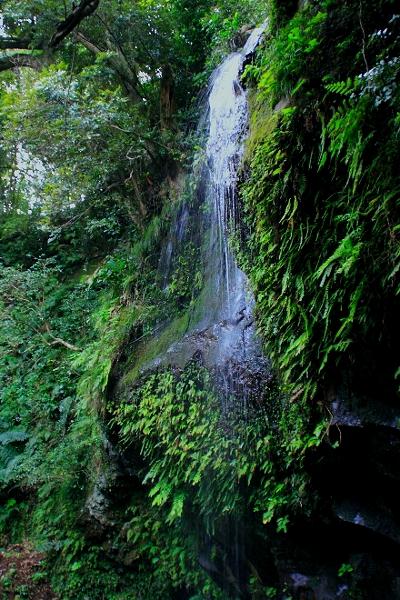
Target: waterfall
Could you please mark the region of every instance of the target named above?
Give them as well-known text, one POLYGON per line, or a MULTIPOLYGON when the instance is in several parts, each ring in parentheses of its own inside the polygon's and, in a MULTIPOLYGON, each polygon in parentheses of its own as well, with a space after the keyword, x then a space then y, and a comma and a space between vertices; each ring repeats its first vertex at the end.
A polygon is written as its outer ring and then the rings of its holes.
MULTIPOLYGON (((235 234, 239 219, 237 190, 238 174, 248 122, 247 94, 240 82, 240 73, 245 59, 254 49, 265 27, 259 27, 253 31, 242 51, 230 54, 213 75, 211 89, 208 100, 208 113, 209 131, 206 149, 207 162, 206 191, 206 203, 210 212, 210 228, 209 241, 205 261, 207 272, 206 284, 213 299, 214 313, 208 310, 204 323, 210 325, 212 321, 225 325, 225 331, 233 331, 238 323, 244 321, 247 326, 251 317, 251 307, 252 303, 245 275, 239 268, 229 243, 230 236, 235 234)), ((227 343, 234 341, 227 339, 227 343)))
POLYGON ((241 86, 240 75, 246 57, 253 52, 265 28, 264 24, 253 31, 243 49, 228 56, 212 76, 207 110, 208 122, 208 136, 206 148, 207 169, 203 182, 205 189, 205 204, 208 210, 208 241, 204 250, 205 280, 208 302, 202 303, 198 328, 210 332, 217 341, 209 351, 208 363, 218 367, 219 378, 226 398, 233 392, 246 405, 248 393, 248 374, 261 371, 265 365, 253 322, 253 310, 254 300, 250 292, 246 276, 240 269, 230 245, 230 238, 238 232, 239 212, 237 187, 238 181, 238 172, 243 153, 244 141, 248 126, 248 114, 247 91, 241 86))
POLYGON ((230 54, 212 75, 201 120, 201 127, 205 132, 205 156, 197 180, 195 199, 182 205, 178 209, 160 258, 160 276, 162 288, 168 290, 168 281, 174 260, 184 249, 185 245, 195 239, 202 270, 202 290, 192 303, 186 331, 153 360, 145 366, 146 370, 160 364, 182 367, 195 355, 201 358, 202 362, 215 373, 225 409, 232 409, 231 397, 236 397, 235 408, 245 408, 252 393, 257 394, 260 380, 266 373, 266 363, 256 334, 253 316, 254 299, 250 291, 246 276, 239 268, 231 246, 231 237, 237 233, 240 219, 237 188, 239 167, 243 154, 244 142, 248 127, 248 112, 247 93, 241 84, 240 77, 245 61, 254 51, 265 29, 264 25, 254 29, 243 49, 230 54))

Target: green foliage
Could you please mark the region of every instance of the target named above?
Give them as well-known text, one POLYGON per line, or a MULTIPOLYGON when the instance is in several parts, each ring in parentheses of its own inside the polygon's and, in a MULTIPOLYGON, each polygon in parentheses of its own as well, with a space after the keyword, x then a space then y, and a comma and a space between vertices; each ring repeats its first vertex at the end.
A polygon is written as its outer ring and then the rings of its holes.
MULTIPOLYGON (((199 536, 193 523, 208 537, 223 529, 230 519, 254 521, 258 532, 285 535, 297 510, 306 515, 314 508, 303 461, 324 438, 327 426, 315 404, 333 387, 352 377, 366 387, 382 370, 387 394, 393 394, 396 352, 394 318, 399 285, 398 165, 399 161, 398 23, 390 0, 380 0, 363 11, 360 32, 353 29, 360 20, 360 2, 313 1, 297 9, 297 2, 180 0, 131 2, 111 0, 81 24, 81 44, 71 36, 51 58, 40 49, 33 52, 40 68, 2 73, 0 84, 0 318, 0 482, 3 504, 0 513, 0 534, 13 542, 28 536, 48 552, 53 587, 64 600, 172 598, 183 591, 194 598, 221 600, 225 597, 198 566, 199 536), (195 361, 182 370, 163 369, 141 377, 140 370, 186 331, 202 286, 196 244, 185 239, 172 257, 166 285, 159 268, 160 250, 174 212, 193 189, 182 189, 177 175, 193 150, 193 136, 186 133, 195 118, 192 97, 243 25, 261 21, 267 8, 271 11, 271 31, 255 64, 247 65, 244 76, 251 90, 251 133, 244 160, 251 174, 241 189, 249 237, 238 254, 255 290, 259 329, 279 380, 266 387, 265 409, 250 407, 246 417, 223 409, 211 373, 195 361), (112 439, 135 472, 125 498, 112 499, 113 520, 100 539, 91 539, 84 521, 87 500, 103 476, 109 477, 108 439, 112 439), (159 107, 166 95, 172 109, 169 124, 159 107)), ((32 50, 49 39, 65 8, 55 1, 20 2, 6 0, 2 9, 7 35, 28 36, 32 50)), ((280 591, 252 579, 254 597, 277 597, 280 591)), ((350 574, 349 565, 340 566, 339 576, 350 574)))
POLYGON ((224 595, 212 581, 199 569, 197 559, 197 539, 188 523, 181 519, 169 523, 165 523, 165 512, 163 508, 151 507, 148 502, 136 500, 131 509, 131 518, 127 531, 127 541, 128 547, 132 548, 139 566, 138 581, 145 590, 145 597, 150 596, 151 592, 155 593, 157 598, 174 597, 176 590, 185 587, 189 592, 209 600, 223 600, 224 595))
POLYGON ((174 587, 186 586, 198 592, 202 591, 205 597, 218 598, 197 567, 196 536, 190 524, 195 515, 204 522, 204 527, 211 530, 216 526, 216 522, 231 513, 237 513, 242 501, 238 493, 238 479, 248 474, 240 450, 240 444, 233 431, 233 422, 224 430, 219 401, 212 387, 209 373, 196 363, 191 363, 180 375, 168 370, 153 374, 140 385, 134 388, 128 400, 113 407, 115 414, 114 420, 126 445, 139 444, 145 465, 142 471, 143 482, 148 490, 148 502, 137 504, 137 500, 132 506, 133 516, 128 529, 128 540, 140 557, 156 566, 160 581, 166 580, 174 587))
POLYGON ((282 27, 286 24, 288 20, 294 16, 299 7, 297 0, 271 0, 269 3, 269 10, 270 26, 273 33, 276 33, 277 30, 282 27))
POLYGON ((198 263, 198 251, 193 243, 189 242, 185 245, 184 249, 177 258, 177 263, 168 286, 167 293, 179 305, 183 305, 189 301, 194 300, 199 293, 202 287, 202 278, 201 271, 195 271, 196 264, 198 263))
POLYGON ((141 214, 146 212, 142 195, 140 170, 149 173, 149 164, 152 160, 147 145, 151 143, 152 134, 143 116, 135 107, 131 107, 119 88, 112 90, 99 89, 94 97, 91 80, 82 71, 80 78, 71 76, 64 65, 53 65, 37 74, 22 77, 19 87, 3 93, 2 110, 7 120, 7 132, 4 146, 8 149, 10 163, 6 188, 11 200, 7 212, 15 220, 15 213, 28 215, 33 204, 35 208, 30 224, 47 237, 46 252, 57 256, 58 263, 69 265, 96 255, 105 253, 113 247, 129 221, 140 225, 141 214), (130 171, 134 160, 138 168, 138 174, 130 171), (13 156, 15 144, 21 149, 13 156), (24 205, 18 199, 17 192, 25 201, 24 205), (43 113, 49 116, 43 125, 43 113), (134 141, 137 135, 142 139, 134 141))
MULTIPOLYGON (((233 400, 228 414, 222 411, 221 399, 214 388, 208 370, 193 361, 180 374, 167 369, 150 375, 129 394, 124 390, 124 401, 113 408, 115 415, 114 420, 126 445, 139 446, 144 462, 142 477, 154 510, 148 515, 171 525, 184 527, 195 515, 203 521, 205 529, 212 533, 220 521, 229 516, 238 517, 248 511, 260 512, 264 523, 273 521, 279 531, 286 531, 288 523, 288 505, 295 506, 304 496, 306 481, 298 478, 289 493, 291 456, 286 461, 287 472, 285 476, 277 462, 278 455, 282 458, 289 436, 273 435, 271 428, 273 423, 277 426, 282 418, 293 434, 293 428, 282 413, 279 395, 272 384, 265 400, 269 412, 261 412, 250 407, 245 422, 240 414, 235 413, 233 400), (253 479, 259 484, 253 488, 253 479), (282 483, 286 476, 288 485, 282 483)), ((312 435, 303 439, 301 448, 319 445, 321 432, 319 427, 312 435)))
POLYGON ((202 29, 211 39, 211 44, 212 51, 208 57, 207 63, 208 69, 215 68, 227 53, 231 51, 234 44, 239 42, 239 47, 241 40, 238 34, 242 27, 254 26, 265 20, 268 14, 268 5, 261 3, 257 3, 252 0, 240 0, 240 2, 234 2, 231 0, 224 0, 213 5, 210 10, 203 18, 201 22, 202 29))
POLYGON ((14 498, 10 498, 2 504, 0 511, 0 536, 4 538, 12 532, 17 535, 21 531, 18 531, 19 526, 28 508, 27 503, 23 501, 19 502, 14 498))
POLYGON ((153 506, 168 506, 169 513, 166 521, 171 522, 181 517, 186 502, 193 502, 193 494, 187 491, 199 487, 198 493, 201 499, 195 508, 205 515, 221 514, 234 508, 235 502, 235 479, 232 475, 230 464, 234 441, 228 437, 221 438, 219 407, 218 398, 211 396, 209 378, 206 371, 192 365, 179 380, 175 379, 173 373, 168 371, 159 375, 152 375, 135 393, 130 403, 121 405, 117 410, 116 420, 121 426, 122 439, 128 440, 137 436, 143 440, 141 453, 150 465, 143 482, 151 484, 150 496, 153 506), (219 484, 214 487, 215 481, 219 484))
POLYGON ((348 574, 351 574, 354 570, 353 566, 352 565, 347 563, 343 563, 340 567, 338 571, 339 578, 340 577, 342 577, 348 574))
POLYGON ((95 599, 107 598, 107 600, 129 600, 134 596, 141 597, 142 594, 147 593, 147 598, 150 591, 146 584, 137 574, 128 569, 116 570, 114 564, 105 557, 103 548, 93 543, 88 544, 81 532, 73 536, 70 532, 70 537, 64 541, 62 547, 57 549, 57 555, 53 571, 52 586, 56 593, 63 599, 68 599, 84 600, 89 597, 95 599))
MULTIPOLYGON (((360 9, 357 2, 337 6, 326 0, 308 4, 280 30, 267 46, 250 75, 258 80, 257 112, 265 105, 272 107, 284 96, 287 107, 275 111, 271 127, 260 140, 256 131, 250 135, 250 179, 242 189, 251 236, 242 261, 255 286, 260 330, 264 338, 267 352, 279 370, 281 380, 292 400, 292 412, 300 404, 298 438, 300 450, 311 399, 322 398, 328 386, 337 385, 351 371, 358 382, 368 372, 379 373, 381 351, 371 340, 385 339, 389 348, 393 342, 390 324, 394 318, 393 308, 398 290, 399 249, 397 223, 400 186, 396 166, 399 159, 396 116, 399 109, 399 92, 389 87, 384 101, 380 101, 384 85, 374 73, 383 60, 388 69, 385 81, 391 81, 399 45, 391 34, 386 40, 375 34, 378 27, 395 30, 390 1, 365 12, 366 47, 371 68, 366 74, 363 54, 354 37, 350 19, 360 9), (353 366, 360 355, 365 358, 359 372, 353 366), (322 89, 321 75, 325 73, 325 84, 322 89), (369 83, 373 78, 375 87, 373 92, 369 83)), ((390 361, 392 389, 396 363, 390 361)))
POLYGON ((257 64, 248 66, 245 74, 257 79, 260 96, 265 102, 273 106, 280 100, 289 95, 293 97, 301 91, 305 94, 304 86, 306 87, 318 77, 320 72, 320 60, 323 49, 320 45, 321 41, 321 32, 324 28, 327 17, 326 7, 327 3, 323 3, 323 6, 319 5, 298 12, 278 34, 270 39, 267 52, 259 55, 257 64), (302 69, 307 63, 307 70, 302 69))
MULTIPOLYGON (((24 500, 17 500, 11 495, 3 505, 0 516, 1 533, 6 541, 19 541, 27 536, 49 553, 54 587, 63 598, 101 597, 104 589, 110 598, 120 599, 130 597, 133 579, 124 573, 126 588, 121 585, 122 575, 114 571, 114 566, 104 555, 103 549, 88 543, 77 521, 103 461, 103 436, 98 418, 85 396, 80 394, 85 382, 84 376, 79 384, 78 358, 85 353, 64 346, 58 340, 77 345, 86 342, 90 349, 91 329, 90 314, 97 306, 95 288, 84 283, 65 284, 59 281, 59 272, 50 261, 39 261, 29 270, 2 267, 0 280, 2 321, 7 325, 0 339, 0 370, 2 386, 2 403, 0 409, 0 475, 3 498, 11 490, 17 490, 24 500)), ((103 305, 103 319, 107 318, 103 305)))
POLYGON ((87 419, 76 397, 76 374, 70 364, 71 346, 79 342, 88 324, 87 319, 94 296, 81 285, 68 286, 57 281, 58 271, 49 261, 39 261, 27 271, 3 267, 0 272, 1 308, 2 321, 7 325, 2 330, 0 340, 0 370, 2 393, 2 403, 0 411, 0 472, 3 489, 15 485, 38 494, 39 501, 31 516, 31 528, 40 536, 57 530, 59 520, 79 503, 78 490, 82 490, 82 476, 94 453, 87 450, 96 446, 96 421, 87 419))

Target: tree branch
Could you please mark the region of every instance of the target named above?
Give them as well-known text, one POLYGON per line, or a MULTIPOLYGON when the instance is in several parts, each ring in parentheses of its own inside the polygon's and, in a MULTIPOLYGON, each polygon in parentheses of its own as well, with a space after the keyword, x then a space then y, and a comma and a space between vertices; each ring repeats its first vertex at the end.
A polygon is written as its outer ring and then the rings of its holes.
POLYGON ((74 32, 74 38, 84 46, 91 52, 94 54, 98 54, 98 53, 102 52, 102 50, 92 42, 85 37, 82 33, 78 32, 74 32))
POLYGON ((362 34, 362 53, 365 65, 367 72, 369 71, 368 60, 367 62, 366 53, 366 33, 363 24, 362 17, 363 19, 362 10, 362 0, 360 0, 359 5, 359 21, 362 34))
MULTIPOLYGON (((143 100, 137 88, 137 77, 134 71, 130 67, 124 57, 118 49, 113 49, 110 43, 106 43, 109 53, 108 61, 119 77, 122 84, 126 92, 135 103, 143 100)), ((74 32, 74 38, 83 45, 91 52, 97 54, 104 51, 89 40, 80 32, 74 32)))
POLYGON ((4 37, 0 37, 0 50, 15 49, 30 49, 31 39, 23 39, 4 37))
POLYGON ((56 31, 53 35, 49 43, 49 48, 54 48, 60 44, 63 40, 66 37, 79 25, 82 20, 95 12, 99 4, 100 0, 82 0, 78 6, 74 8, 68 17, 63 21, 58 24, 56 31))
MULTIPOLYGON (((72 12, 66 17, 64 21, 60 22, 48 45, 43 41, 31 48, 32 40, 28 38, 16 38, 11 36, 5 37, 0 37, 0 50, 26 50, 24 49, 44 50, 48 47, 53 48, 57 47, 65 37, 69 35, 80 23, 83 19, 94 13, 99 4, 100 0, 81 0, 80 4, 72 10, 72 12)), ((0 72, 19 67, 27 67, 39 69, 40 65, 36 57, 22 52, 18 53, 0 56, 0 72)), ((90 48, 93 52, 95 47, 90 48)), ((97 52, 101 51, 97 48, 97 52)))
POLYGON ((60 338, 52 336, 53 340, 50 344, 51 346, 60 345, 61 345, 72 351, 81 352, 80 348, 60 338))
POLYGON ((37 58, 29 54, 21 53, 17 54, 2 56, 0 58, 0 72, 5 71, 11 69, 22 67, 26 67, 38 70, 40 67, 40 63, 37 58))
POLYGON ((57 345, 61 345, 73 351, 80 351, 82 350, 78 347, 58 337, 54 336, 51 332, 49 324, 46 321, 45 326, 45 327, 47 334, 51 337, 53 341, 48 343, 49 345, 53 346, 57 345))

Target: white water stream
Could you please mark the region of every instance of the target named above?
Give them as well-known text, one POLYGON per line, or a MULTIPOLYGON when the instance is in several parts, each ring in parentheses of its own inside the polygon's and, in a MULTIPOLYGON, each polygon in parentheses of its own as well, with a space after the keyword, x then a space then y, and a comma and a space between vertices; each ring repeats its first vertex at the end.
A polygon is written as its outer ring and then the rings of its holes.
MULTIPOLYGON (((265 29, 265 25, 254 29, 243 49, 229 55, 212 75, 201 124, 206 133, 205 161, 201 176, 198 180, 195 205, 185 204, 181 206, 174 221, 160 261, 160 273, 163 286, 167 289, 171 264, 195 233, 202 273, 202 289, 192 306, 189 324, 186 333, 170 345, 163 354, 145 368, 151 368, 157 364, 167 364, 183 367, 195 354, 205 365, 216 373, 217 382, 222 392, 226 410, 234 408, 229 398, 235 397, 235 408, 245 409, 254 387, 266 371, 266 362, 256 335, 253 314, 254 299, 250 291, 246 276, 239 268, 229 240, 238 230, 240 223, 240 214, 237 189, 239 168, 243 153, 244 143, 248 128, 248 112, 247 93, 241 83, 240 77, 245 61, 254 51, 265 29)), ((194 272, 199 265, 193 265, 194 272)))
MULTIPOLYGON (((208 367, 215 369, 225 398, 235 395, 245 407, 250 391, 249 386, 254 374, 258 377, 266 367, 253 322, 254 300, 250 292, 246 276, 239 268, 230 244, 230 237, 234 235, 240 220, 237 189, 239 168, 248 127, 248 111, 247 94, 240 81, 241 72, 246 58, 253 53, 265 29, 265 25, 254 30, 242 50, 230 54, 212 75, 202 121, 207 133, 205 165, 198 186, 200 209, 192 218, 192 228, 200 233, 199 250, 203 267, 203 286, 192 313, 187 333, 169 347, 161 362, 182 366, 196 353, 208 367)), ((185 243, 185 229, 189 219, 187 206, 182 206, 172 227, 174 241, 180 244, 185 243)), ((169 262, 173 253, 171 238, 165 247, 164 261, 169 262)))

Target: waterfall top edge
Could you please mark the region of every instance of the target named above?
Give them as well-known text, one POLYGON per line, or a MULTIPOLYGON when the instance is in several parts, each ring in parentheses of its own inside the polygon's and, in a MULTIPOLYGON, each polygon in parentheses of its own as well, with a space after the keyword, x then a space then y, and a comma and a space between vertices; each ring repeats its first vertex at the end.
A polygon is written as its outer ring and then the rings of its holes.
POLYGON ((254 28, 249 37, 246 43, 240 53, 245 57, 254 52, 258 45, 260 41, 262 36, 266 30, 268 25, 268 20, 265 20, 262 24, 254 28))
POLYGON ((228 54, 224 59, 215 69, 210 78, 208 88, 210 89, 224 64, 236 56, 240 56, 242 61, 251 54, 253 53, 259 44, 263 35, 267 29, 269 22, 267 18, 261 25, 254 28, 245 44, 242 48, 228 54))

